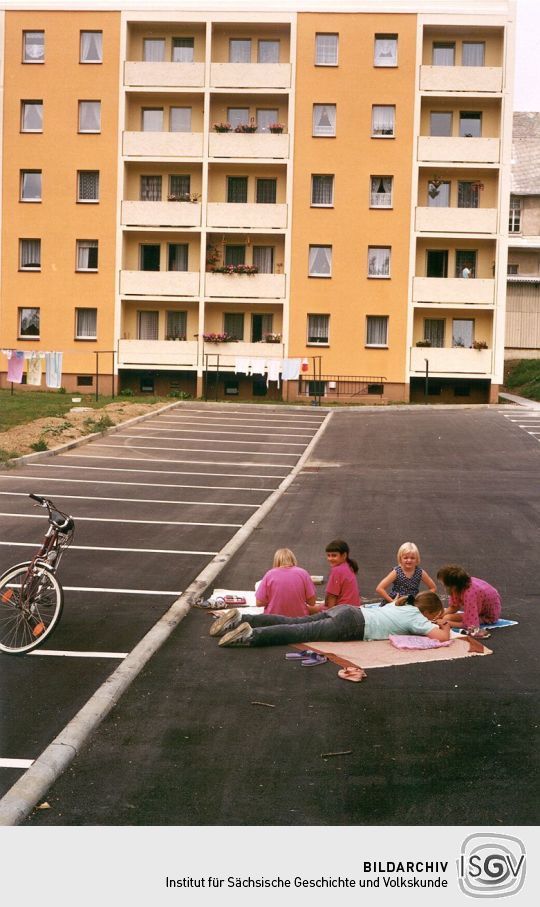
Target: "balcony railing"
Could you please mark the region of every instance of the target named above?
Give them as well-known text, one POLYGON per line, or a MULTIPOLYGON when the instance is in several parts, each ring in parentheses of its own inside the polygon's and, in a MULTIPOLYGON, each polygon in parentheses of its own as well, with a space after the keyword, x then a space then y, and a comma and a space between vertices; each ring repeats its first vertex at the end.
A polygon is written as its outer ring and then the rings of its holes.
POLYGON ((197 63, 161 62, 157 63, 145 62, 135 62, 127 61, 124 67, 124 86, 129 87, 169 87, 173 88, 182 87, 204 87, 205 67, 204 63, 197 63))
POLYGON ((424 375, 426 371, 426 359, 428 363, 429 375, 441 377, 448 376, 475 377, 486 377, 491 375, 493 358, 491 349, 483 350, 455 348, 411 347, 410 352, 410 371, 412 375, 424 375))
POLYGON ((423 136, 418 137, 418 161, 449 163, 455 162, 472 163, 498 163, 500 158, 500 139, 494 138, 423 136))
POLYGON ((231 132, 227 133, 209 133, 209 156, 216 158, 258 158, 287 159, 289 154, 289 134, 257 133, 242 133, 231 132))
POLYGON ((207 207, 207 225, 213 227, 256 228, 263 230, 276 229, 284 229, 287 225, 287 206, 283 204, 231 203, 209 203, 207 207))
POLYGON ((202 157, 203 149, 203 133, 157 132, 136 131, 138 132, 123 132, 123 155, 135 157, 172 158, 185 158, 202 157))
POLYGON ((458 92, 498 93, 502 91, 502 68, 498 67, 470 66, 439 66, 421 65, 420 70, 420 90, 449 93, 458 92))
POLYGON ((171 227, 198 227, 201 223, 201 207, 199 203, 168 201, 162 202, 140 201, 122 201, 122 218, 121 222, 123 226, 145 226, 152 227, 156 226, 171 227))
POLYGON ((282 299, 285 295, 285 275, 269 274, 260 273, 252 275, 206 273, 205 296, 212 298, 259 299, 282 299))
POLYGON ((413 302, 428 304, 494 305, 495 293, 495 281, 491 279, 413 277, 413 302))
POLYGON ((199 295, 199 272, 169 271, 137 271, 121 270, 120 275, 120 291, 121 295, 161 297, 161 296, 176 297, 191 297, 199 295))
POLYGON ((291 64, 286 64, 212 63, 210 73, 211 86, 218 88, 289 88, 291 84, 291 64))
POLYGON ((168 368, 172 370, 190 368, 196 368, 198 359, 198 341, 133 340, 120 340, 118 346, 118 367, 123 368, 154 367, 168 368))
POLYGON ((416 207, 416 231, 422 232, 473 233, 495 234, 497 230, 497 210, 485 208, 427 207, 416 207))

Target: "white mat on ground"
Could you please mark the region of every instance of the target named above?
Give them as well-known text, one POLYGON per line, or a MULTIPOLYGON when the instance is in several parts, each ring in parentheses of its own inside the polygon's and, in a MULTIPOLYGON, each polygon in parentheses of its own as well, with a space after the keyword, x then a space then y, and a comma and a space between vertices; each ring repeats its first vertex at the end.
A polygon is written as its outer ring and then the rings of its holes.
POLYGON ((252 613, 262 613, 264 608, 256 605, 256 594, 254 590, 246 590, 215 589, 214 591, 208 600, 212 602, 219 598, 229 595, 241 596, 246 599, 246 606, 238 606, 240 611, 247 614, 252 613))

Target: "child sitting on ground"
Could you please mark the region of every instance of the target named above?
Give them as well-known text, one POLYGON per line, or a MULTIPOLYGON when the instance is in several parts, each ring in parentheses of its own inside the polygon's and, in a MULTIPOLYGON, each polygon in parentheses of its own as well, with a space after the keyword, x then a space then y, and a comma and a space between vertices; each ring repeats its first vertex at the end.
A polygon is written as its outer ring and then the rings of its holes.
POLYGON ((449 606, 446 610, 445 615, 453 627, 459 628, 464 627, 474 635, 483 638, 488 637, 490 633, 480 629, 480 625, 495 623, 501 616, 501 599, 497 590, 485 581, 471 576, 461 567, 456 565, 448 565, 441 568, 437 574, 437 578, 441 580, 450 596, 449 606))
POLYGON ((376 589, 377 594, 385 600, 382 604, 392 602, 397 596, 408 595, 417 595, 419 591, 421 582, 425 584, 431 592, 436 592, 436 585, 429 575, 420 566, 420 555, 417 546, 411 542, 406 542, 401 545, 397 553, 397 566, 385 577, 381 580, 376 589), (386 588, 391 585, 390 593, 386 588))

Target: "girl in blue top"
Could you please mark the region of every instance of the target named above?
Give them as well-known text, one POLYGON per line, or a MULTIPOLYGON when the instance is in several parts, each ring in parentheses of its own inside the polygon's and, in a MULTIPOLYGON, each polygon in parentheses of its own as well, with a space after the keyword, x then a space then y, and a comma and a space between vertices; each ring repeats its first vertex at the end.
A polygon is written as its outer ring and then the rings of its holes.
POLYGON ((436 585, 429 575, 420 566, 420 555, 417 546, 411 542, 406 542, 401 545, 397 553, 397 566, 378 584, 376 591, 384 600, 383 604, 393 602, 397 596, 408 595, 416 596, 419 591, 421 582, 425 584, 431 592, 436 592, 436 585), (386 588, 391 585, 389 593, 386 588))

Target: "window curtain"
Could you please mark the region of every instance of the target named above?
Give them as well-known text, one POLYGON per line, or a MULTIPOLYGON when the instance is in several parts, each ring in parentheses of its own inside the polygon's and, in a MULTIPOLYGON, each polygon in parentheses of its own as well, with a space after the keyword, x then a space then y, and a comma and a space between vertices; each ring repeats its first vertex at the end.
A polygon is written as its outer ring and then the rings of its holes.
POLYGON ((268 132, 271 124, 278 122, 279 112, 278 114, 278 109, 261 109, 257 111, 256 120, 258 132, 268 132))
POLYGON ((229 177, 227 181, 227 203, 241 203, 245 204, 247 201, 247 177, 229 177))
POLYGON ((394 37, 379 37, 375 39, 375 66, 395 66, 397 63, 397 39, 394 37))
POLYGON ((79 200, 97 200, 99 197, 99 171, 79 171, 79 200))
POLYGON ((81 32, 81 62, 101 62, 102 58, 102 32, 81 32))
POLYGON ((327 34, 318 34, 316 37, 316 63, 320 65, 336 65, 337 61, 338 43, 338 39, 337 35, 327 34))
POLYGON ((169 182, 169 194, 177 196, 182 196, 190 193, 190 175, 183 175, 171 174, 169 182))
POLYGON ((163 131, 164 114, 163 109, 143 109, 142 114, 142 131, 160 132, 163 131))
POLYGON ((369 265, 368 272, 370 276, 389 276, 390 256, 390 250, 387 248, 383 248, 371 247, 369 250, 369 265))
POLYGON ((187 312, 183 311, 169 311, 167 314, 167 326, 166 335, 170 338, 187 337, 187 312))
POLYGON ((262 338, 264 339, 265 336, 273 332, 273 315, 270 313, 266 313, 261 315, 261 328, 262 338))
POLYGON ((434 45, 433 48, 432 64, 438 66, 453 66, 455 57, 455 45, 434 45))
POLYGON ((393 135, 394 131, 395 115, 395 108, 392 106, 380 106, 374 105, 372 111, 372 135, 393 135))
POLYGON ((279 63, 279 54, 280 46, 279 41, 269 40, 259 40, 258 45, 258 63, 274 64, 279 63))
POLYGON ((479 208, 479 191, 477 183, 467 182, 458 182, 458 207, 463 208, 479 208))
POLYGON ((77 337, 82 338, 95 338, 97 334, 97 309, 91 308, 86 309, 77 309, 77 337))
POLYGON ((98 240, 87 240, 79 243, 78 248, 77 266, 79 270, 97 269, 98 263, 98 240))
POLYGON ((258 179, 256 185, 256 203, 267 204, 275 204, 277 195, 277 183, 276 179, 258 179))
POLYGON ((41 199, 41 185, 42 175, 41 171, 24 171, 22 179, 22 198, 26 200, 34 200, 41 199))
POLYGON ((392 203, 392 177, 380 176, 371 177, 371 201, 370 203, 372 207, 389 207, 392 203))
POLYGON ((450 182, 443 182, 437 187, 430 182, 428 182, 428 207, 449 207, 450 201, 450 182), (437 194, 433 195, 435 191, 436 190, 437 194))
POLYGON ((259 273, 269 274, 273 273, 273 267, 274 251, 272 246, 255 246, 253 249, 253 265, 258 268, 259 273))
POLYGON ((314 175, 312 179, 312 205, 332 205, 333 201, 333 176, 329 175, 314 175))
POLYGON ((170 132, 182 132, 187 133, 191 132, 192 126, 192 107, 171 107, 170 112, 170 132))
POLYGON ((44 32, 25 32, 25 59, 34 62, 44 60, 44 32))
POLYGON ((332 249, 330 246, 311 246, 309 250, 309 274, 314 275, 331 276, 332 249))
POLYGON ((40 308, 19 308, 20 322, 20 332, 21 336, 39 336, 40 332, 40 308))
POLYGON ((387 334, 388 320, 387 316, 367 316, 367 345, 387 345, 387 334))
POLYGON ((224 313, 224 331, 238 340, 242 342, 244 335, 244 314, 240 313, 224 313))
POLYGON ((462 48, 462 66, 484 66, 485 45, 481 42, 464 42, 462 48))
POLYGON ((173 38, 172 47, 172 62, 193 62, 194 56, 194 38, 190 37, 184 38, 173 38))
POLYGON ((43 106, 42 102, 25 102, 23 110, 23 129, 30 131, 42 131, 43 127, 43 106))
POLYGON ((168 271, 182 271, 184 272, 188 270, 188 244, 175 244, 177 243, 168 245, 168 271))
POLYGON ((228 108, 227 118, 232 127, 233 131, 238 125, 249 125, 249 108, 228 108))
POLYGON ((474 336, 474 319, 454 319, 452 329, 452 343, 453 347, 468 348, 472 347, 474 336))
POLYGON ((445 319, 425 319, 424 326, 424 338, 430 341, 432 347, 440 348, 444 347, 445 319))
POLYGON ((328 343, 329 331, 329 315, 308 315, 308 343, 328 343))
POLYGON ((20 262, 21 268, 38 268, 41 264, 41 240, 37 239, 33 240, 28 239, 21 241, 21 260, 20 262))
POLYGON ((140 201, 161 201, 162 197, 162 177, 158 175, 153 176, 148 175, 144 176, 141 176, 140 193, 140 201))
POLYGON ((251 40, 249 39, 243 40, 231 39, 229 45, 229 63, 251 63, 251 40))
POLYGON ((316 136, 334 136, 336 133, 336 105, 314 105, 313 112, 313 134, 316 136))
POLYGON ((159 319, 157 311, 139 311, 139 339, 146 340, 158 340, 158 327, 159 319))
POLYGON ((99 132, 100 130, 101 112, 101 103, 98 101, 86 101, 80 103, 79 121, 80 131, 99 132))
POLYGON ((224 254, 224 263, 227 265, 234 265, 245 264, 245 246, 233 245, 225 245, 224 254))
POLYGON ((143 46, 143 58, 144 62, 163 62, 165 57, 165 39, 144 39, 143 46))

